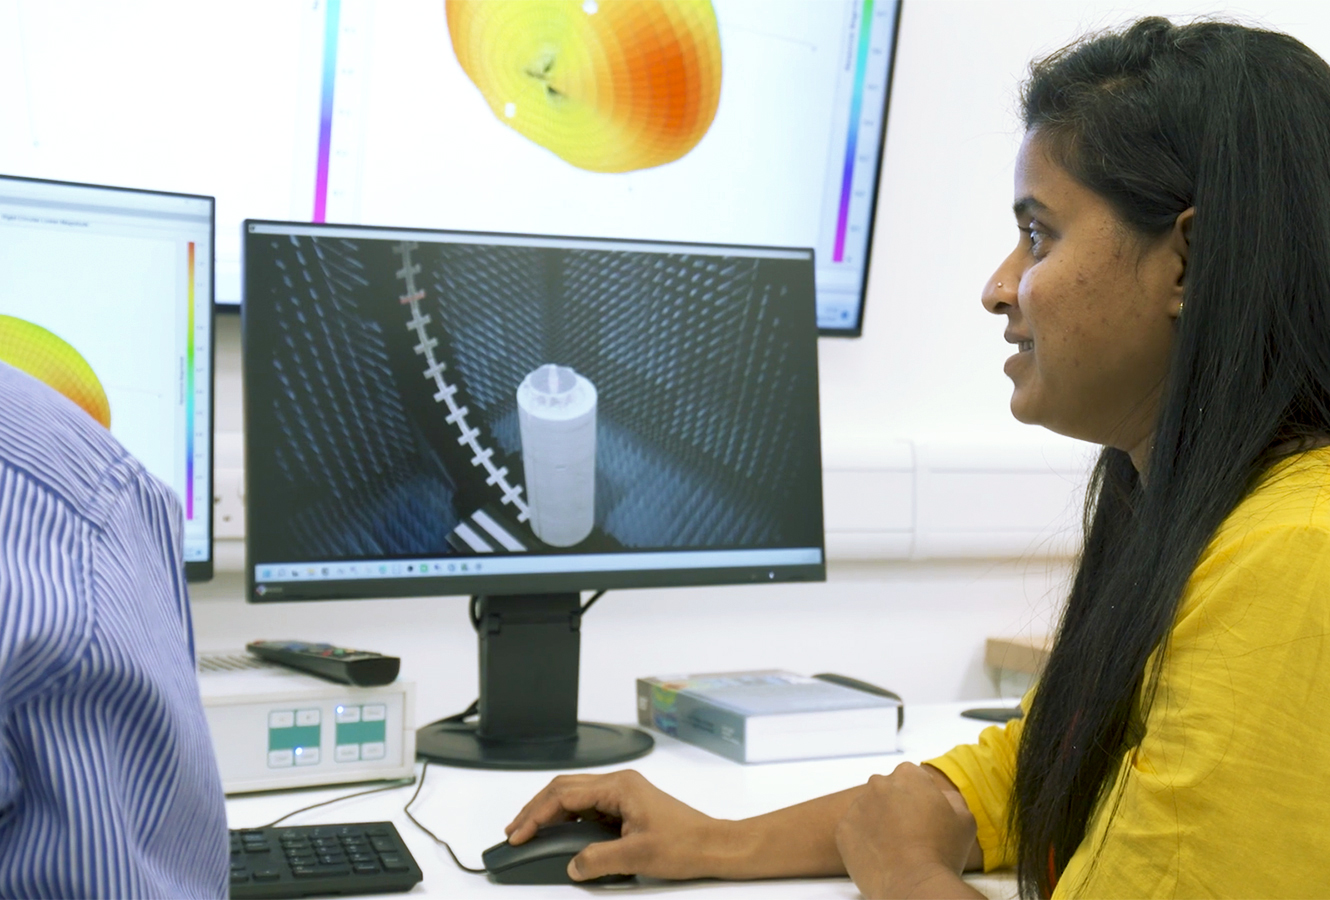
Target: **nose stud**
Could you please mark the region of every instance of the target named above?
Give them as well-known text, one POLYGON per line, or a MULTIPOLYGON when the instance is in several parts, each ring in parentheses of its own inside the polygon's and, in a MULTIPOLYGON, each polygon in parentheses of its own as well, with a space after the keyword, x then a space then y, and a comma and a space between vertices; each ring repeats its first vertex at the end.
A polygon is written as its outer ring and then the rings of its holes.
POLYGON ((996 285, 997 288, 1002 288, 1003 285, 1002 282, 997 282, 996 285))

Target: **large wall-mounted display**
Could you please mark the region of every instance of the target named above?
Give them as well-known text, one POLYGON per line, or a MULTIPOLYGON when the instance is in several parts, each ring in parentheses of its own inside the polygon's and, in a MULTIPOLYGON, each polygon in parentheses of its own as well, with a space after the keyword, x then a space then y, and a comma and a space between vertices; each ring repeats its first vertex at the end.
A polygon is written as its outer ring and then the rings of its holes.
POLYGON ((0 116, 17 126, 0 134, 0 172, 194 191, 218 196, 218 301, 239 303, 239 222, 244 217, 638 239, 814 247, 817 259, 818 324, 824 334, 859 334, 900 0, 526 0, 517 4, 464 0, 319 0, 305 5, 252 1, 183 7, 160 0, 104 7, 59 0, 0 2, 0 116))

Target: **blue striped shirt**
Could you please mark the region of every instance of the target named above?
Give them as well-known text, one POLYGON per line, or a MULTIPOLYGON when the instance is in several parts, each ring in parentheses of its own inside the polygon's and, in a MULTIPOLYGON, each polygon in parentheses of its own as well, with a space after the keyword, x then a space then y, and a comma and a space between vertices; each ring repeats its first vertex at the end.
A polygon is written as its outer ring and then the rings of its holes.
POLYGON ((169 489, 151 476, 93 419, 51 388, 0 362, 0 896, 107 897, 226 897, 228 844, 222 791, 195 674, 191 618, 183 572, 180 506, 169 489))

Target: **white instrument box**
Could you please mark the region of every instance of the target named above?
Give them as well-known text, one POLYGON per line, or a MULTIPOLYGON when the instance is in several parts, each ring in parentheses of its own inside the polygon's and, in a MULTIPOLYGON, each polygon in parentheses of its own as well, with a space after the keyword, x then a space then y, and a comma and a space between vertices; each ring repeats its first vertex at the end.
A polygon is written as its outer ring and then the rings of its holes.
POLYGON ((225 791, 229 794, 413 777, 415 752, 414 684, 400 680, 379 687, 359 687, 335 683, 239 652, 199 654, 199 684, 225 791))

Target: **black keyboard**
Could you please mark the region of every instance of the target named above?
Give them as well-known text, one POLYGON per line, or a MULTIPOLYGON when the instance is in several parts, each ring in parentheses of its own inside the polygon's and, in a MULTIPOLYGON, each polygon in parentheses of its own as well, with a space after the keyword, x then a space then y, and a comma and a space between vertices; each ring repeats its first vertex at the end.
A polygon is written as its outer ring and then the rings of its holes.
POLYGON ((407 891, 422 880, 422 872, 391 822, 375 822, 339 825, 276 827, 230 830, 230 897, 235 898, 291 898, 335 894, 363 894, 407 891))

